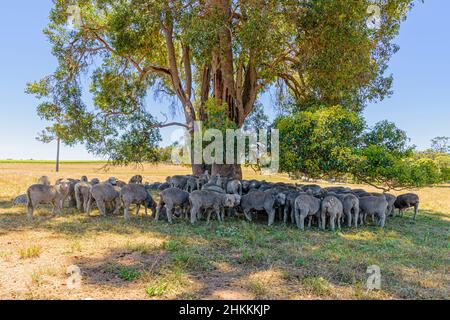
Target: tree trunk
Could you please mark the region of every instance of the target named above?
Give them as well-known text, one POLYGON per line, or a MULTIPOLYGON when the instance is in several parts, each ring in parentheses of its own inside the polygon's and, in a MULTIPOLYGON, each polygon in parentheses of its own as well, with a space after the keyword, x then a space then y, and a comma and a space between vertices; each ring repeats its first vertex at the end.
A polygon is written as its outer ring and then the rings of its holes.
MULTIPOLYGON (((232 24, 232 1, 228 0, 209 0, 208 3, 212 14, 220 15, 217 18, 224 22, 222 28, 217 32, 218 47, 212 49, 211 73, 212 90, 217 105, 221 105, 225 104, 228 106, 226 115, 239 129, 243 126, 245 119, 251 112, 254 106, 258 90, 255 63, 255 53, 251 49, 248 55, 248 61, 236 64, 233 57, 232 24), (235 73, 235 65, 237 69, 235 73)), ((235 163, 233 164, 214 164, 211 173, 213 175, 218 174, 232 178, 242 178, 242 170, 239 164, 235 163)))
MULTIPOLYGON (((234 77, 233 55, 232 48, 231 21, 231 1, 227 0, 208 0, 213 14, 218 14, 220 20, 224 21, 223 27, 219 30, 217 35, 218 43, 218 47, 212 50, 211 72, 211 76, 213 87, 213 94, 217 105, 221 105, 225 104, 228 106, 226 115, 228 119, 237 124, 239 123, 239 115, 236 111, 236 91, 234 77)), ((240 165, 234 164, 212 164, 211 175, 219 175, 225 177, 242 179, 242 175, 240 165)))
MULTIPOLYGON (((237 128, 241 128, 246 118, 251 112, 254 106, 258 90, 255 59, 256 53, 251 49, 247 54, 247 59, 238 62, 234 61, 233 50, 232 1, 228 0, 207 0, 205 7, 211 16, 215 16, 218 20, 223 22, 217 31, 217 46, 211 49, 211 63, 203 66, 200 93, 200 105, 197 116, 194 112, 190 101, 191 81, 186 81, 188 94, 184 94, 178 74, 175 56, 175 48, 172 41, 172 34, 173 26, 170 17, 166 17, 164 29, 168 47, 170 69, 171 69, 173 86, 185 109, 187 121, 197 118, 201 121, 206 120, 208 116, 203 108, 211 92, 217 105, 227 104, 227 114, 228 120, 234 123, 237 128)), ((210 174, 242 179, 242 167, 236 163, 230 164, 212 164, 210 174)), ((193 165, 192 170, 195 175, 202 173, 209 168, 202 165, 193 165)), ((190 60, 189 48, 182 47, 185 67, 190 60)), ((185 72, 188 79, 192 77, 192 70, 188 68, 185 72)))

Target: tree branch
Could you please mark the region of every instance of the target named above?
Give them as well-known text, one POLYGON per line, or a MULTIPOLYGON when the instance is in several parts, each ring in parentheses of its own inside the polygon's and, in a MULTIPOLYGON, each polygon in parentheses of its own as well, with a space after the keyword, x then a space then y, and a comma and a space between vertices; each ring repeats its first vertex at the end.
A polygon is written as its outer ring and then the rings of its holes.
POLYGON ((91 30, 87 29, 94 34, 95 39, 102 43, 103 44, 105 49, 118 56, 122 57, 131 63, 141 75, 141 80, 142 80, 149 74, 147 73, 153 72, 162 74, 171 76, 171 71, 168 69, 163 67, 155 66, 147 66, 143 68, 132 58, 129 56, 124 56, 117 53, 117 51, 112 48, 107 41, 100 36, 98 34, 95 30, 91 30))
POLYGON ((201 79, 201 87, 200 100, 199 117, 201 121, 205 121, 207 117, 206 113, 205 112, 205 105, 209 97, 210 88, 211 76, 211 69, 209 65, 204 65, 203 68, 201 79))
POLYGON ((258 94, 257 75, 255 57, 255 53, 251 50, 247 69, 245 75, 242 100, 243 104, 243 110, 244 114, 243 117, 243 121, 250 114, 252 110, 258 94))
POLYGON ((172 19, 167 12, 162 22, 161 20, 161 25, 166 41, 167 51, 171 76, 171 80, 173 88, 176 94, 180 100, 182 104, 185 111, 186 122, 191 124, 193 131, 193 121, 195 121, 195 112, 189 97, 186 94, 184 90, 180 79, 179 72, 176 59, 175 48, 173 40, 173 26, 172 19))
POLYGON ((150 127, 153 128, 164 128, 174 126, 178 126, 183 127, 187 129, 189 129, 188 125, 182 123, 176 122, 170 122, 172 123, 157 124, 150 127))
POLYGON ((188 125, 182 123, 176 122, 168 122, 168 118, 166 114, 162 113, 161 114, 165 117, 165 121, 163 122, 158 123, 151 126, 149 127, 152 128, 164 128, 174 126, 178 126, 183 127, 187 129, 189 129, 188 125))

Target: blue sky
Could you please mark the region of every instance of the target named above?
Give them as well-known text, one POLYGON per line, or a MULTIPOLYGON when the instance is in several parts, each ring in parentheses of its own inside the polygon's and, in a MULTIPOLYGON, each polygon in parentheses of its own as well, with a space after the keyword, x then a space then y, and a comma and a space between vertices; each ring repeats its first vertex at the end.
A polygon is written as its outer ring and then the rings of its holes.
MULTIPOLYGON (((391 60, 389 72, 394 74, 394 96, 375 105, 369 105, 364 114, 369 124, 373 124, 381 120, 388 119, 407 132, 412 143, 423 149, 429 147, 431 139, 437 136, 450 136, 450 105, 448 96, 450 92, 450 32, 449 24, 450 0, 426 0, 424 5, 419 3, 402 26, 400 35, 396 41, 402 49, 391 60)), ((14 1, 0 1, 0 45, 0 159, 54 159, 56 148, 54 144, 45 145, 35 140, 36 135, 47 125, 35 115, 37 102, 35 98, 24 93, 26 82, 37 80, 55 70, 56 62, 51 53, 51 48, 41 31, 46 26, 51 0, 16 0, 14 1)), ((93 159, 81 145, 74 148, 63 147, 61 153, 62 159, 71 160, 93 159)), ((148 105, 158 115, 167 108, 168 101, 156 102, 149 100, 148 105)), ((169 142, 173 129, 162 130, 165 145, 169 142)), ((274 103, 267 95, 262 100, 272 114, 276 111, 269 106, 274 103)))

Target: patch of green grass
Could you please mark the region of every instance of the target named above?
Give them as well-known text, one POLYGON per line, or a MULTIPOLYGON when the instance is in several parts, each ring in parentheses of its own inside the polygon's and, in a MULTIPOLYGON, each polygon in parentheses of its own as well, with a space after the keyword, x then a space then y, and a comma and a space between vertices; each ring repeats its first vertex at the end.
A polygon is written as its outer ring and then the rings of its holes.
POLYGON ((143 272, 141 279, 147 285, 145 290, 149 298, 165 296, 176 293, 184 296, 187 294, 192 293, 192 286, 190 286, 189 275, 190 271, 172 261, 168 260, 163 264, 158 272, 151 272, 147 271, 143 272))
POLYGON ((231 226, 227 225, 219 225, 215 231, 215 235, 219 237, 228 238, 236 237, 240 235, 240 232, 238 227, 234 225, 231 226))
POLYGON ((334 279, 341 284, 346 285, 352 285, 356 283, 357 282, 357 278, 358 276, 354 270, 349 269, 346 267, 342 267, 338 266, 336 269, 334 276, 333 274, 333 279, 334 279))
POLYGON ((172 260, 175 265, 180 267, 185 270, 194 271, 205 271, 209 269, 209 259, 205 254, 199 253, 192 249, 188 250, 181 250, 176 252, 171 255, 172 260))
POLYGON ((240 263, 249 264, 259 264, 263 262, 266 258, 267 256, 267 252, 263 250, 259 249, 256 250, 252 248, 251 248, 246 247, 242 249, 240 258, 239 259, 240 263))
POLYGON ((147 243, 137 243, 127 242, 125 246, 125 249, 129 251, 135 252, 139 252, 139 253, 144 255, 152 253, 156 248, 155 245, 147 243))
POLYGON ((255 280, 248 282, 248 287, 249 291, 253 293, 256 297, 256 298, 260 298, 265 296, 266 295, 268 291, 264 283, 260 281, 255 280))
POLYGON ((141 276, 141 272, 138 270, 134 268, 125 267, 121 267, 118 272, 118 275, 122 280, 131 282, 137 279, 141 276))
POLYGON ((315 295, 320 296, 328 296, 332 294, 332 287, 329 282, 322 277, 307 277, 303 279, 302 280, 302 284, 310 291, 315 295))
POLYGON ((38 245, 31 245, 33 246, 22 248, 21 248, 19 252, 21 260, 22 259, 27 259, 36 258, 40 256, 42 251, 42 247, 38 245))
POLYGON ((179 241, 175 240, 170 240, 162 243, 161 248, 161 249, 173 252, 179 250, 181 246, 179 241))
POLYGON ((298 266, 304 266, 306 263, 305 259, 302 257, 298 257, 300 258, 295 259, 295 264, 298 266))
POLYGON ((160 297, 164 295, 167 292, 168 284, 163 282, 164 283, 160 283, 152 285, 146 288, 145 290, 147 294, 150 298, 156 297, 160 297))

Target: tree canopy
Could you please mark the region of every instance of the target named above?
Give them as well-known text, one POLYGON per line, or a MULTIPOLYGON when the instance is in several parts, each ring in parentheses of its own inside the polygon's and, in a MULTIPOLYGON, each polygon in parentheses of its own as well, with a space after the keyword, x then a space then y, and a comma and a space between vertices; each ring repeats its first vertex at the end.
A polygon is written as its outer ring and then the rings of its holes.
POLYGON ((389 59, 399 48, 392 42, 398 32, 400 24, 413 4, 413 0, 366 0, 358 1, 336 0, 254 0, 250 1, 228 0, 55 0, 45 32, 53 46, 52 54, 58 59, 58 68, 53 74, 28 85, 28 92, 36 95, 44 101, 38 107, 38 115, 54 124, 45 133, 55 134, 68 144, 79 142, 88 144, 89 150, 113 159, 119 158, 129 161, 152 160, 152 146, 138 157, 122 148, 121 140, 136 143, 131 137, 139 130, 149 134, 140 143, 155 144, 158 140, 156 130, 161 127, 175 125, 186 127, 192 135, 195 120, 207 121, 210 116, 205 108, 209 100, 218 106, 225 105, 224 115, 238 128, 243 126, 247 118, 254 110, 256 101, 262 92, 275 88, 280 104, 293 99, 302 109, 313 107, 319 102, 326 105, 340 105, 349 110, 361 111, 368 101, 378 101, 391 94, 392 76, 385 73, 389 59), (144 100, 152 93, 175 98, 185 117, 182 123, 157 122, 144 100), (72 28, 67 25, 69 9, 75 5, 79 7, 80 25, 72 28), (367 23, 371 16, 367 8, 376 4, 380 10, 379 23, 375 29, 367 23), (88 88, 93 96, 92 102, 82 98, 83 94, 88 88))
POLYGON ((394 189, 413 188, 428 186, 449 181, 449 157, 438 156, 432 157, 428 154, 421 154, 414 151, 414 146, 409 145, 409 140, 405 132, 396 127, 393 123, 386 121, 379 122, 371 128, 367 126, 361 115, 356 112, 347 110, 341 106, 318 108, 280 117, 275 120, 275 125, 280 131, 280 169, 296 177, 323 178, 350 178, 354 181, 366 183, 386 191, 394 189))

